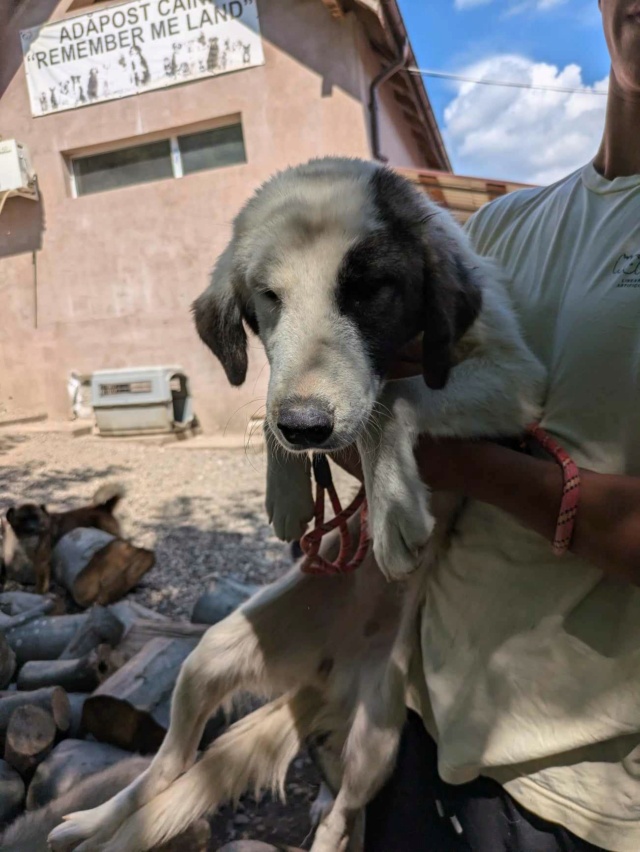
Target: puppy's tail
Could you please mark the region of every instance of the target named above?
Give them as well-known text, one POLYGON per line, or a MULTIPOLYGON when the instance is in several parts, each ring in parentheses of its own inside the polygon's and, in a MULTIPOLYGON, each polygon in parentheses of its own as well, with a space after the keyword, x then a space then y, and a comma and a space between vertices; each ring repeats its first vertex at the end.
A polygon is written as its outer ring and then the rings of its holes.
POLYGON ((303 689, 296 693, 283 696, 243 718, 216 740, 201 759, 162 793, 130 817, 103 848, 103 852, 117 852, 122 849, 149 850, 179 834, 193 822, 228 801, 236 801, 250 787, 255 793, 267 789, 284 797, 284 782, 288 767, 303 745, 305 738, 317 726, 321 704, 319 694, 311 689, 303 689))
POLYGON ((126 490, 123 484, 118 482, 108 482, 99 487, 93 496, 92 505, 107 512, 112 513, 121 499, 125 496, 126 490))

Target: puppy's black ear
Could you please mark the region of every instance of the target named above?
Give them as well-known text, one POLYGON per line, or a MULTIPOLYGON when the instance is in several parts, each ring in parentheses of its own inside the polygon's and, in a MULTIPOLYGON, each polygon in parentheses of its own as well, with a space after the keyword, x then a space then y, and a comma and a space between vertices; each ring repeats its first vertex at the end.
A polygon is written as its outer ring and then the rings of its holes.
POLYGON ((242 306, 238 289, 237 272, 234 267, 234 245, 233 240, 219 258, 212 273, 209 287, 194 303, 192 307, 198 334, 220 361, 231 384, 235 386, 242 385, 246 377, 248 363, 247 350, 247 337, 243 323, 244 318, 253 330, 258 331, 253 317, 242 306))
POLYGON ((15 515, 15 509, 12 507, 7 510, 6 515, 6 519, 11 525, 15 515))
POLYGON ((428 252, 425 262, 424 295, 423 376, 428 387, 437 390, 445 387, 452 366, 455 345, 476 319, 482 307, 482 294, 479 286, 473 279, 472 271, 464 262, 461 256, 455 250, 451 252, 428 252))

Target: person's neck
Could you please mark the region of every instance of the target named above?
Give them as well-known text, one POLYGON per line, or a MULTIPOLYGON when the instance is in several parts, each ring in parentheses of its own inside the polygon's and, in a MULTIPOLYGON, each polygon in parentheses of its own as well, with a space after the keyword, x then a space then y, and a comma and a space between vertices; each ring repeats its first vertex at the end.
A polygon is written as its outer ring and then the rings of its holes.
POLYGON ((640 174, 640 146, 638 142, 640 135, 640 93, 631 93, 623 91, 612 72, 610 77, 605 126, 601 144, 593 163, 596 170, 609 181, 620 177, 640 174))

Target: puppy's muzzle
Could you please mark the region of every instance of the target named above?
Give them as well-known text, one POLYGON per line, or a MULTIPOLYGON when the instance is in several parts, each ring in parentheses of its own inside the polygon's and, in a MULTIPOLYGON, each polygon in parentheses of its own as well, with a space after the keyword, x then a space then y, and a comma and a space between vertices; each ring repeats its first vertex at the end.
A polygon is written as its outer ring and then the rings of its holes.
POLYGON ((323 401, 312 398, 303 400, 285 401, 280 406, 276 425, 286 442, 297 449, 309 449, 320 448, 333 433, 334 423, 333 413, 323 401))

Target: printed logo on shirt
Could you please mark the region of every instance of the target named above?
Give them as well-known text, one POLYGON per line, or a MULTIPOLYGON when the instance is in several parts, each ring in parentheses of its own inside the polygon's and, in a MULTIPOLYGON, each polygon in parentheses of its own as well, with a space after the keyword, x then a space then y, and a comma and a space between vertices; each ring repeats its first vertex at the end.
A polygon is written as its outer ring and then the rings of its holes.
POLYGON ((615 286, 623 288, 640 288, 640 252, 633 254, 622 253, 616 260, 612 270, 613 274, 622 276, 615 286))

